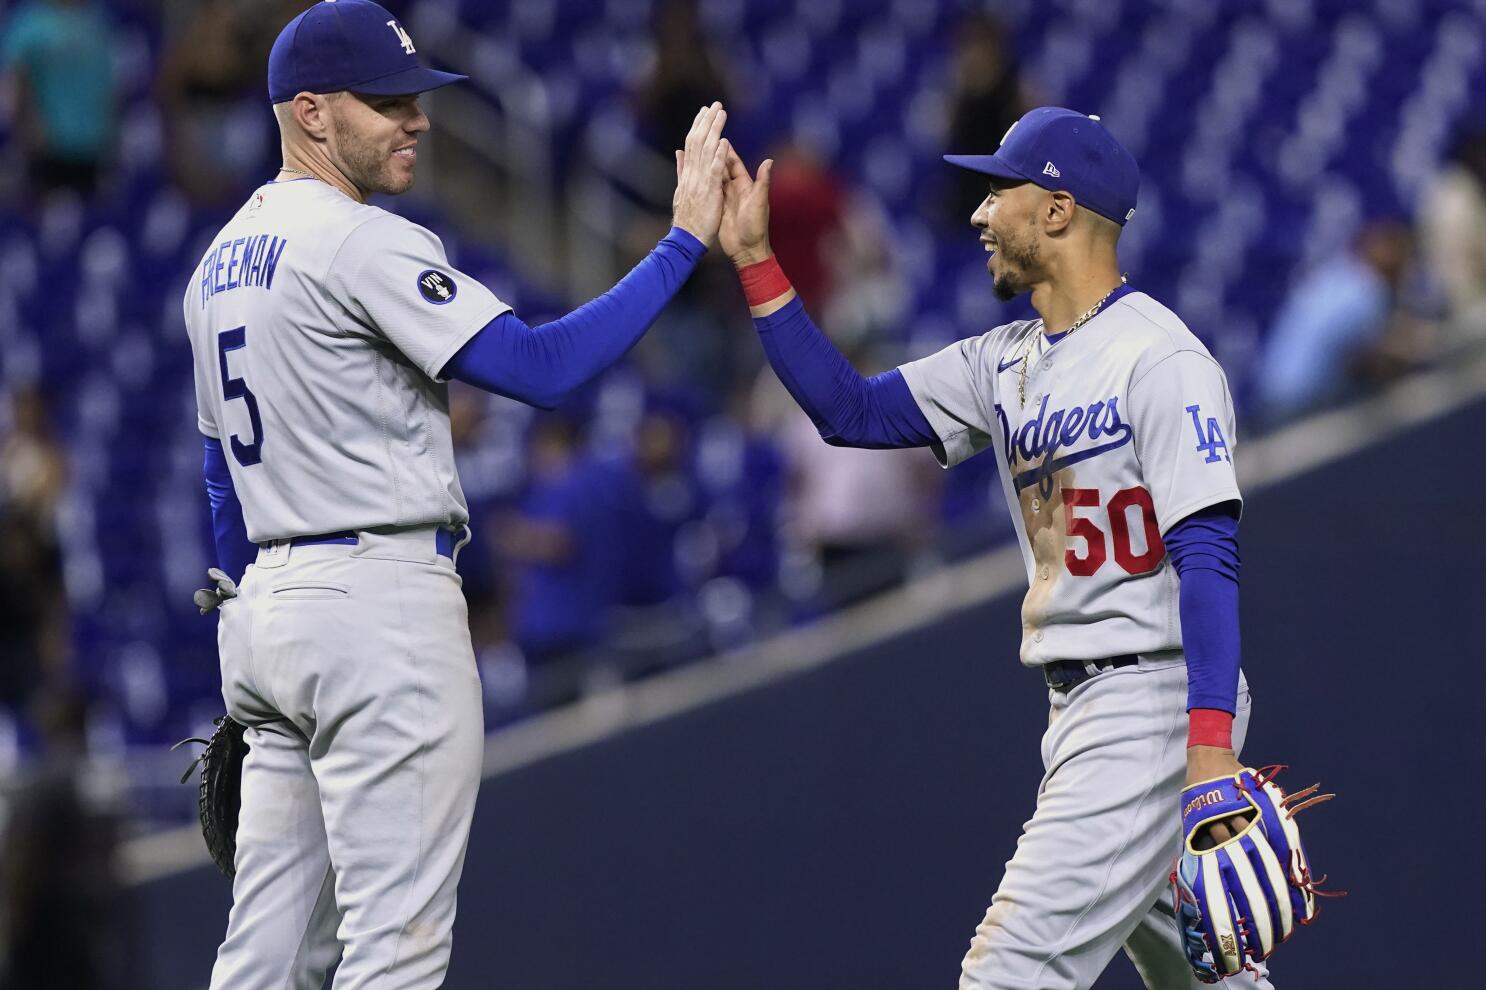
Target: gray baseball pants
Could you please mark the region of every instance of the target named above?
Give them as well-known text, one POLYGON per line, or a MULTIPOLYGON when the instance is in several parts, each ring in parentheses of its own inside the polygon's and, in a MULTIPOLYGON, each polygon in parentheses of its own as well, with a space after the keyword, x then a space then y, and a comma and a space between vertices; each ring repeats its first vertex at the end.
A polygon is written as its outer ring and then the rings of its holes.
POLYGON ((249 752, 244 765, 233 906, 211 979, 211 990, 318 990, 338 956, 334 990, 420 990, 441 986, 450 956, 456 898, 479 781, 483 749, 482 701, 459 578, 450 559, 436 554, 431 528, 378 536, 362 532, 359 545, 266 546, 242 580, 239 597, 222 605, 219 638, 224 700, 231 715, 248 725, 249 752))
MULTIPOLYGON (((1049 690, 1050 714, 1041 752, 1044 771, 1036 806, 962 965, 961 990, 1088 990, 1122 947, 1150 990, 1195 990, 1206 987, 1191 972, 1181 947, 1168 878, 1181 849, 1180 796, 1186 774, 1186 667, 1180 656, 1103 672, 1066 692, 1049 690)), ((1234 729, 1235 750, 1242 750, 1252 705, 1246 681, 1241 680, 1234 729)), ((1221 985, 1236 990, 1273 990, 1266 972, 1231 977, 1221 985)))

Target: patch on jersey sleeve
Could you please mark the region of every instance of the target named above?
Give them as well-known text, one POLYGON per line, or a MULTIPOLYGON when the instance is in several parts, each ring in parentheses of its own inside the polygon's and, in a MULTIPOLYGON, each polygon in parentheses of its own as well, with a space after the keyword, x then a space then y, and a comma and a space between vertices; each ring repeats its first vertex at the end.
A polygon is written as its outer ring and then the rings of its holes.
POLYGON ((1215 417, 1206 417, 1205 429, 1199 403, 1184 408, 1191 415, 1197 439, 1196 451, 1206 454, 1204 463, 1214 463, 1222 460, 1231 462, 1227 444, 1218 421, 1215 417))
POLYGON ((457 293, 457 287, 453 279, 447 274, 437 270, 430 269, 422 272, 418 278, 418 289, 423 298, 430 303, 437 305, 443 305, 453 300, 457 293))

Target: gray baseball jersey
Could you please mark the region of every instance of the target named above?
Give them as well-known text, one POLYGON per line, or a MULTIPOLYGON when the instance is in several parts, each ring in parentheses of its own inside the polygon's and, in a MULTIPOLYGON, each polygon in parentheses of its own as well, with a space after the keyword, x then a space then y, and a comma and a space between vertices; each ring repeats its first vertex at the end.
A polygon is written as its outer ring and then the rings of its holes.
POLYGON ((1235 437, 1232 401, 1223 372, 1206 349, 1174 313, 1144 293, 1128 292, 1072 333, 1049 345, 1040 320, 1011 323, 902 367, 902 374, 940 441, 942 462, 949 467, 990 446, 996 450, 1030 585, 1023 607, 1022 663, 1033 666, 1060 659, 1086 660, 1180 649, 1179 582, 1165 555, 1162 537, 1174 523, 1207 506, 1240 499, 1232 461, 1235 437), (1018 395, 1025 362, 1025 406, 1018 395))
POLYGON ((484 325, 509 308, 477 281, 450 267, 440 240, 424 228, 373 206, 360 204, 323 182, 306 179, 264 185, 215 237, 187 289, 183 309, 194 355, 199 430, 222 440, 250 539, 256 542, 382 526, 458 525, 468 521, 467 505, 456 474, 448 418, 447 387, 438 375, 446 362, 484 325))

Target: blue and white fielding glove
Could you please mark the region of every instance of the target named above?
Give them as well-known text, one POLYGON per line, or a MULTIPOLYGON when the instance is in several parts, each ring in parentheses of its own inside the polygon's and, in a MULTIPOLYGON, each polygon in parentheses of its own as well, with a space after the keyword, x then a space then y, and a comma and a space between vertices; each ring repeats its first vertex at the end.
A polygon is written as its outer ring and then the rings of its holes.
POLYGON ((1243 971, 1251 960, 1264 960, 1301 925, 1308 924, 1316 915, 1317 880, 1312 877, 1294 815, 1307 806, 1330 799, 1333 795, 1316 795, 1317 785, 1288 796, 1273 780, 1279 766, 1259 771, 1246 769, 1237 774, 1189 786, 1182 792, 1184 851, 1172 876, 1178 920, 1183 930, 1185 951, 1198 979, 1210 984, 1243 971), (1248 823, 1233 836, 1208 848, 1202 848, 1208 825, 1237 817, 1245 818, 1248 823))

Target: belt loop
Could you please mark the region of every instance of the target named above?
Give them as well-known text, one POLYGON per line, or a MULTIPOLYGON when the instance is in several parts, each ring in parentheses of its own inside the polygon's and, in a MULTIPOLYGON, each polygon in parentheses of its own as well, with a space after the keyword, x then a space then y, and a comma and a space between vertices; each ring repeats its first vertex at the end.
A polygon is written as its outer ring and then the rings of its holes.
POLYGON ((255 564, 258 568, 267 569, 281 567, 288 563, 292 548, 289 540, 276 540, 261 544, 255 564))
POLYGON ((461 525, 460 529, 462 534, 453 547, 451 553, 451 563, 457 567, 457 562, 460 551, 472 540, 472 528, 466 523, 461 525))

